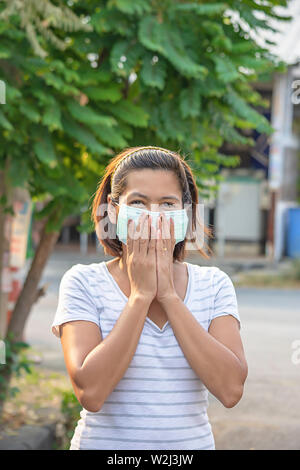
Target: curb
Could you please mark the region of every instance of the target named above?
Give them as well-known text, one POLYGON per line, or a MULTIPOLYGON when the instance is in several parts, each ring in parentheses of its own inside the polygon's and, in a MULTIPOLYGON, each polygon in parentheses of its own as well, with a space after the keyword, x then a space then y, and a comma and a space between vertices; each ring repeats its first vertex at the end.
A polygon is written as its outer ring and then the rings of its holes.
POLYGON ((25 425, 20 428, 17 435, 11 436, 5 435, 0 441, 0 450, 54 450, 53 445, 55 441, 55 431, 56 427, 55 423, 43 426, 35 426, 25 425))

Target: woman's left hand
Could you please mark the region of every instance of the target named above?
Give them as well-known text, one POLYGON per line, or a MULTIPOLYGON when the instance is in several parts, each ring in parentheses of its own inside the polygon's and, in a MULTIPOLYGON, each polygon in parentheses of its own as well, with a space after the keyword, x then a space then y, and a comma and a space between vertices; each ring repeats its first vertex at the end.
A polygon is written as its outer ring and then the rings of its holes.
POLYGON ((157 230, 156 251, 157 286, 156 300, 162 304, 169 299, 177 295, 174 284, 173 273, 173 254, 175 246, 174 227, 174 222, 173 218, 167 219, 163 212, 162 215, 158 220, 157 230))

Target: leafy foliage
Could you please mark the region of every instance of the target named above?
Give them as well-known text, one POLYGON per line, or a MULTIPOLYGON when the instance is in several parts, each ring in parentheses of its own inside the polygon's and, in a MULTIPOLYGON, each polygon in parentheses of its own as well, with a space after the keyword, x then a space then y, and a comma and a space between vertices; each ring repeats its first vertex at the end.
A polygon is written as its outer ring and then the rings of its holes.
POLYGON ((70 446, 70 441, 74 433, 74 430, 78 421, 80 417, 80 413, 82 409, 82 407, 78 401, 72 390, 63 391, 62 395, 61 406, 61 411, 63 416, 64 416, 66 432, 63 439, 60 440, 63 442, 59 442, 61 450, 68 450, 70 446))
POLYGON ((10 332, 4 340, 5 346, 5 364, 0 364, 0 404, 4 401, 6 397, 11 396, 15 396, 20 390, 16 387, 10 387, 10 377, 13 375, 20 376, 22 369, 27 373, 31 373, 32 369, 33 361, 27 357, 26 350, 29 346, 27 343, 14 341, 14 336, 10 332))
POLYGON ((247 29, 271 28, 270 19, 279 18, 274 9, 276 5, 286 6, 286 0, 274 0, 241 2, 237 0, 197 2, 131 0, 74 0, 70 2, 59 0, 26 0, 27 9, 17 0, 1 0, 0 5, 0 79, 6 83, 6 104, 0 108, 0 169, 7 157, 11 158, 10 178, 13 185, 27 186, 34 201, 49 199, 47 206, 37 217, 52 216, 47 229, 59 229, 66 216, 77 214, 87 206, 109 158, 124 147, 135 145, 162 145, 189 155, 189 162, 194 170, 200 193, 204 197, 217 188, 220 166, 235 166, 239 160, 237 156, 223 155, 219 150, 226 141, 251 144, 251 140, 241 135, 244 129, 255 128, 262 132, 271 132, 271 127, 265 118, 255 110, 254 106, 263 104, 258 94, 252 90, 251 83, 259 78, 261 74, 270 73, 283 67, 268 51, 257 44, 248 34, 247 29))
POLYGON ((75 31, 80 30, 89 31, 93 30, 89 24, 85 24, 81 18, 78 18, 68 6, 62 4, 56 5, 49 0, 23 0, 21 3, 20 0, 2 0, 6 5, 0 15, 0 19, 5 21, 9 19, 11 15, 19 14, 22 28, 26 31, 27 37, 31 44, 35 53, 41 57, 47 57, 47 52, 42 46, 38 38, 37 31, 41 34, 46 41, 49 41, 59 49, 64 50, 67 45, 65 41, 61 39, 53 32, 53 28, 60 28, 66 31, 75 31))

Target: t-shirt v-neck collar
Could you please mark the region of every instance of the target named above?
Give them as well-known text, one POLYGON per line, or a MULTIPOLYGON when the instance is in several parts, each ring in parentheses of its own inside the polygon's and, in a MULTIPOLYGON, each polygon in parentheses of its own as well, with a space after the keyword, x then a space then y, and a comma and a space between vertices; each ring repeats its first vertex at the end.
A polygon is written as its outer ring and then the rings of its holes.
MULTIPOLYGON (((103 267, 103 269, 107 277, 110 281, 118 295, 121 296, 126 303, 128 302, 128 298, 123 292, 120 288, 118 284, 110 272, 107 266, 105 260, 100 263, 103 267)), ((183 302, 186 305, 189 299, 192 286, 192 268, 189 262, 183 262, 186 264, 188 273, 188 280, 187 287, 185 295, 183 302)), ((161 328, 146 315, 146 320, 153 328, 162 334, 169 325, 169 320, 164 324, 162 328, 161 328)))

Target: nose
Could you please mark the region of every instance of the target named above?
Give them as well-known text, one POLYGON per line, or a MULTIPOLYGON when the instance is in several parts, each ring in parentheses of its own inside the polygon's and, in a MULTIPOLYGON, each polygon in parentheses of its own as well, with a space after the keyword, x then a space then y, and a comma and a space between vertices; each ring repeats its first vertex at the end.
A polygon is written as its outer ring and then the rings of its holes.
POLYGON ((147 209, 154 212, 160 212, 160 205, 157 203, 150 203, 148 208, 148 206, 147 205, 147 209))

